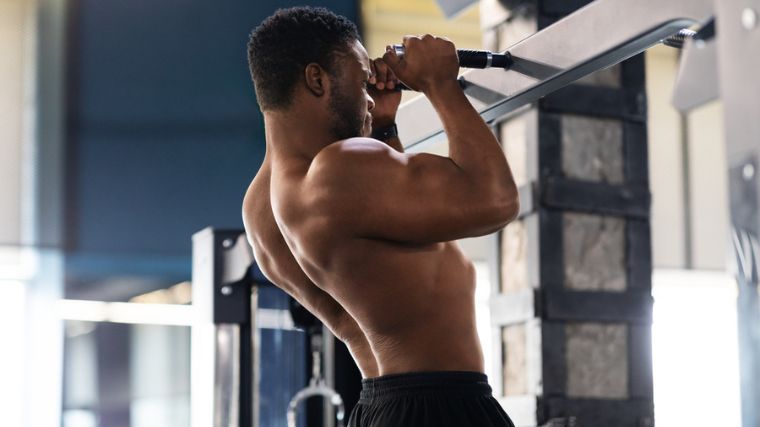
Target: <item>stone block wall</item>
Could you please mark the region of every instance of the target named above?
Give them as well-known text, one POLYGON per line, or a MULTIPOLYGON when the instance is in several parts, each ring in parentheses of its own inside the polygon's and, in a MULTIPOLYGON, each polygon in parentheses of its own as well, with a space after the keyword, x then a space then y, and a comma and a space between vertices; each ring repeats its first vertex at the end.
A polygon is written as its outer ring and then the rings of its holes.
MULTIPOLYGON (((500 233, 500 283, 495 286, 491 307, 501 346, 496 346, 495 362, 503 375, 493 388, 518 426, 543 425, 555 418, 575 417, 579 426, 636 427, 653 425, 651 354, 651 262, 644 70, 643 56, 638 56, 616 66, 600 71, 540 100, 533 107, 498 122, 497 130, 521 191, 522 211, 519 218, 500 233)), ((500 52, 585 4, 588 0, 481 0, 481 21, 485 48, 500 52)))

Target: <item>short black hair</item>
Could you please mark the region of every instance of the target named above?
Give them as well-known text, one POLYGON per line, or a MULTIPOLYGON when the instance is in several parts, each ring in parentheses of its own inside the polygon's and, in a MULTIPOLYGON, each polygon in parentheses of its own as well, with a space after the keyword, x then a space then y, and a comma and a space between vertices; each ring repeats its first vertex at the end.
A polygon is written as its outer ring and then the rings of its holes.
POLYGON ((259 104, 262 111, 283 109, 288 107, 292 101, 293 91, 298 80, 303 74, 305 67, 310 63, 317 63, 331 73, 335 71, 336 51, 347 51, 352 43, 360 39, 356 25, 348 19, 324 8, 308 7, 293 7, 295 8, 280 9, 261 23, 251 34, 248 46, 248 61, 259 104))

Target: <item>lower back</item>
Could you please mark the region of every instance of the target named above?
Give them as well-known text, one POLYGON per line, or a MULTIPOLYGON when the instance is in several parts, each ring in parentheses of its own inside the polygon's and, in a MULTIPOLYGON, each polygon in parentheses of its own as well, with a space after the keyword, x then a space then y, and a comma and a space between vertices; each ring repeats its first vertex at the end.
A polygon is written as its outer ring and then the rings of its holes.
POLYGON ((381 375, 423 371, 483 371, 483 358, 475 322, 475 306, 474 302, 475 280, 473 267, 454 243, 438 244, 423 248, 402 247, 384 242, 363 241, 348 249, 349 256, 335 255, 346 261, 328 274, 329 291, 352 315, 363 329, 375 355, 381 375))

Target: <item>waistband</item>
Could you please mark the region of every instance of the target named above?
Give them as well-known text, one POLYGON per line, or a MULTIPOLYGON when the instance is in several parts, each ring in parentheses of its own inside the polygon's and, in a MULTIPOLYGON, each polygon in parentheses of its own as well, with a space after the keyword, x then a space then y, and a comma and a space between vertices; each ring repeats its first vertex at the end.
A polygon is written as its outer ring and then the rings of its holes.
POLYGON ((366 401, 390 397, 429 394, 448 394, 477 396, 482 395, 491 395, 492 390, 484 373, 463 371, 435 371, 433 372, 418 372, 395 374, 363 379, 360 400, 366 401))

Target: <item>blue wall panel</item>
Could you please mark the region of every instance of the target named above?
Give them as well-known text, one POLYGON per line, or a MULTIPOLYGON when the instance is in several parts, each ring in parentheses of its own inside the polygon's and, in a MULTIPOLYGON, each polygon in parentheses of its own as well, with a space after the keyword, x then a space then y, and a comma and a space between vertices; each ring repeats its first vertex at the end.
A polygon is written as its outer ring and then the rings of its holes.
MULTIPOLYGON (((246 45, 250 31, 277 8, 303 4, 297 1, 119 0, 76 0, 71 3, 68 42, 66 224, 67 273, 71 286, 85 286, 96 277, 109 274, 102 267, 111 264, 118 275, 129 275, 134 259, 154 259, 156 263, 143 263, 133 271, 136 276, 150 275, 145 266, 158 265, 152 276, 168 275, 172 281, 183 271, 190 278, 190 235, 206 226, 241 227, 240 208, 243 194, 262 161, 264 149, 263 121, 257 107, 247 64, 246 45), (184 266, 178 269, 177 259, 185 259, 184 266), (164 258, 168 267, 159 267, 164 258)), ((327 0, 310 4, 327 7, 356 21, 358 6, 353 0, 327 0)))

